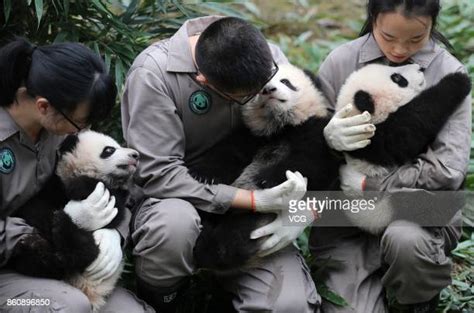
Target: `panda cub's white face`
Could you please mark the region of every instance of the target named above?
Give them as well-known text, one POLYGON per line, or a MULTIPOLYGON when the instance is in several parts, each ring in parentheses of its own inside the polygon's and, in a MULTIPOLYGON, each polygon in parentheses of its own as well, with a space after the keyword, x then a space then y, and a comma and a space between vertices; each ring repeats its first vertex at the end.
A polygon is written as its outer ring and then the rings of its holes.
POLYGON ((268 136, 273 134, 286 125, 298 125, 302 123, 312 116, 326 117, 327 113, 326 99, 316 87, 309 76, 302 70, 290 64, 282 64, 274 77, 254 99, 242 107, 242 111, 243 119, 248 128, 256 135, 261 136, 268 136))
POLYGON ((377 124, 385 121, 390 114, 394 112, 400 107, 408 103, 425 88, 425 79, 422 71, 420 65, 412 64, 398 67, 394 67, 378 64, 370 64, 351 74, 342 87, 339 93, 336 108, 336 112, 348 104, 353 104, 353 110, 350 115, 356 115, 368 110, 372 117, 371 122, 377 124), (372 105, 366 105, 363 101, 359 101, 361 94, 366 98, 370 98, 372 105))
POLYGON ((84 131, 77 135, 77 141, 72 149, 61 156, 58 162, 56 173, 63 181, 67 181, 67 179, 83 175, 103 181, 111 188, 118 187, 122 187, 133 174, 138 164, 139 153, 135 150, 122 147, 112 138, 106 135, 92 131, 84 131))

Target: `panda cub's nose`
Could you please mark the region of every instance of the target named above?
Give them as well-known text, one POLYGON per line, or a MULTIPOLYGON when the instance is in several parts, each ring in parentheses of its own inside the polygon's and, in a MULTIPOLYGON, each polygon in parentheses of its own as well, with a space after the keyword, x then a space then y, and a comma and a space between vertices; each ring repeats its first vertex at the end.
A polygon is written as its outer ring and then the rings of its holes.
POLYGON ((272 92, 276 91, 276 87, 271 86, 267 86, 263 88, 262 94, 265 95, 271 94, 272 92))
POLYGON ((134 151, 130 153, 129 156, 135 159, 138 159, 139 157, 139 153, 136 151, 134 151))

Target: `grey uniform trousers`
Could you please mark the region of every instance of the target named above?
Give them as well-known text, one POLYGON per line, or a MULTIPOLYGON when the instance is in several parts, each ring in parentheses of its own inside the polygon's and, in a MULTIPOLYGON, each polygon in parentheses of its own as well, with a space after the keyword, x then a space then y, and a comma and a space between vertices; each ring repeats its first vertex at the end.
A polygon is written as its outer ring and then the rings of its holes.
MULTIPOLYGON (((0 273, 0 312, 24 313, 31 312, 88 313, 93 312, 90 303, 85 295, 78 289, 62 281, 50 279, 36 278, 23 275, 7 270, 2 270, 0 273), (48 301, 49 306, 35 305, 37 306, 8 305, 8 299, 13 299, 17 300, 24 299, 43 299, 48 301)), ((108 299, 106 305, 102 308, 101 312, 106 313, 128 313, 155 312, 152 308, 129 291, 117 286, 108 299)))
POLYGON ((430 300, 451 282, 451 260, 446 256, 454 249, 461 234, 461 228, 457 226, 452 226, 432 228, 423 228, 416 224, 404 221, 395 221, 389 225, 381 236, 373 236, 363 232, 356 228, 313 228, 310 239, 311 251, 315 257, 324 259, 331 258, 334 262, 334 268, 328 268, 326 285, 337 293, 345 298, 350 306, 342 308, 325 301, 321 305, 325 313, 341 312, 372 313, 382 313, 387 312, 384 289, 393 294, 399 303, 404 304, 420 303, 430 300))
MULTIPOLYGON (((134 247, 133 251, 135 258, 136 274, 145 282, 160 289, 168 290, 193 273, 194 269, 192 253, 194 245, 200 231, 200 218, 196 210, 189 202, 178 199, 148 199, 141 207, 133 220, 131 234, 134 247)), ((227 277, 223 283, 225 288, 234 295, 233 306, 239 312, 269 312, 296 313, 315 312, 316 306, 320 299, 310 275, 308 268, 296 248, 290 246, 270 256, 259 268, 241 272, 233 277, 227 277)))

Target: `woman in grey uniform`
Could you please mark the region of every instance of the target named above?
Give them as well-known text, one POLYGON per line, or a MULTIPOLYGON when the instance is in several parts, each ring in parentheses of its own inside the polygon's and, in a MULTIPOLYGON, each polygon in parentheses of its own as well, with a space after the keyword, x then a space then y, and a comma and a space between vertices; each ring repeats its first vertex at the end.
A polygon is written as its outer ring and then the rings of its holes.
MULTIPOLYGON (((107 73, 103 61, 87 47, 76 43, 68 43, 37 47, 19 38, 0 48, 0 312, 29 312, 33 310, 43 312, 91 312, 91 306, 86 296, 79 290, 61 281, 24 276, 5 267, 17 242, 25 235, 36 231, 19 218, 9 216, 39 191, 54 171, 57 148, 66 134, 76 133, 93 122, 107 117, 116 99, 116 88, 112 79, 107 73)), ((128 220, 116 230, 98 230, 112 220, 116 213, 114 200, 102 184, 98 184, 89 197, 82 201, 71 201, 63 208, 73 221, 85 229, 93 231, 100 251, 98 258, 86 271, 86 275, 92 275, 98 279, 107 277, 116 270, 122 257, 122 253, 109 253, 113 250, 121 250, 121 239, 128 237, 128 220)), ((110 312, 141 312, 153 310, 126 290, 116 288, 104 310, 110 312)))
MULTIPOLYGON (((448 226, 423 228, 416 224, 400 221, 393 222, 380 237, 371 236, 357 229, 339 228, 313 228, 311 238, 312 253, 318 257, 342 261, 339 271, 329 271, 328 285, 348 301, 349 307, 338 308, 328 303, 323 303, 324 312, 387 312, 384 296, 386 291, 392 294, 399 303, 406 306, 409 312, 434 312, 440 291, 450 283, 451 262, 447 255, 455 247, 460 236, 460 215, 456 215, 448 226)), ((467 71, 458 60, 437 44, 441 42, 450 47, 449 42, 434 28, 440 9, 439 0, 369 0, 367 5, 368 17, 359 38, 333 50, 320 67, 319 73, 324 91, 334 109, 337 95, 346 78, 354 71, 370 63, 378 62, 395 66, 407 63, 417 63, 424 69, 427 86, 433 85, 450 72, 467 71)), ((353 169, 344 166, 340 169, 342 189, 346 191, 360 191, 364 188, 369 191, 393 191, 402 189, 406 191, 419 189, 434 190, 456 190, 461 187, 467 171, 470 150, 471 126, 471 98, 467 97, 463 103, 451 117, 429 148, 415 160, 398 168, 384 177, 367 178, 353 169)), ((348 151, 362 148, 369 144, 375 130, 374 125, 368 123, 370 116, 367 112, 353 117, 344 117, 336 114, 325 129, 326 140, 332 148, 341 151, 348 151)))

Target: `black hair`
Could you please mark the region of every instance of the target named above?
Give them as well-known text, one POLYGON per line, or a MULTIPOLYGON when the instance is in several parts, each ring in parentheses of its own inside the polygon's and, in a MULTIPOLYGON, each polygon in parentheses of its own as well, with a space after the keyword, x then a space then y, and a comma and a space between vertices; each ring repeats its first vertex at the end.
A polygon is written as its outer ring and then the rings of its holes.
POLYGON ((367 6, 367 18, 360 32, 359 36, 362 36, 373 31, 373 25, 380 13, 394 12, 400 9, 402 14, 407 17, 416 16, 430 16, 432 20, 431 34, 432 38, 444 44, 449 49, 452 51, 454 50, 448 39, 437 30, 436 31, 437 18, 441 9, 440 0, 368 0, 367 6))
POLYGON ((249 92, 258 91, 268 80, 271 75, 273 63, 272 55, 268 44, 262 33, 249 23, 239 18, 231 17, 227 17, 216 21, 209 25, 201 34, 196 44, 195 53, 196 62, 200 72, 203 74, 212 85, 226 92, 233 92, 242 91, 249 92))
POLYGON ((109 115, 116 99, 117 90, 113 80, 107 73, 106 66, 100 57, 84 45, 77 43, 63 43, 36 47, 23 38, 18 37, 0 49, 0 107, 8 107, 14 102, 18 88, 22 86, 26 87, 27 92, 31 97, 40 96, 46 98, 54 108, 67 113, 71 113, 82 103, 86 103, 90 106, 89 123, 100 121, 109 115))

